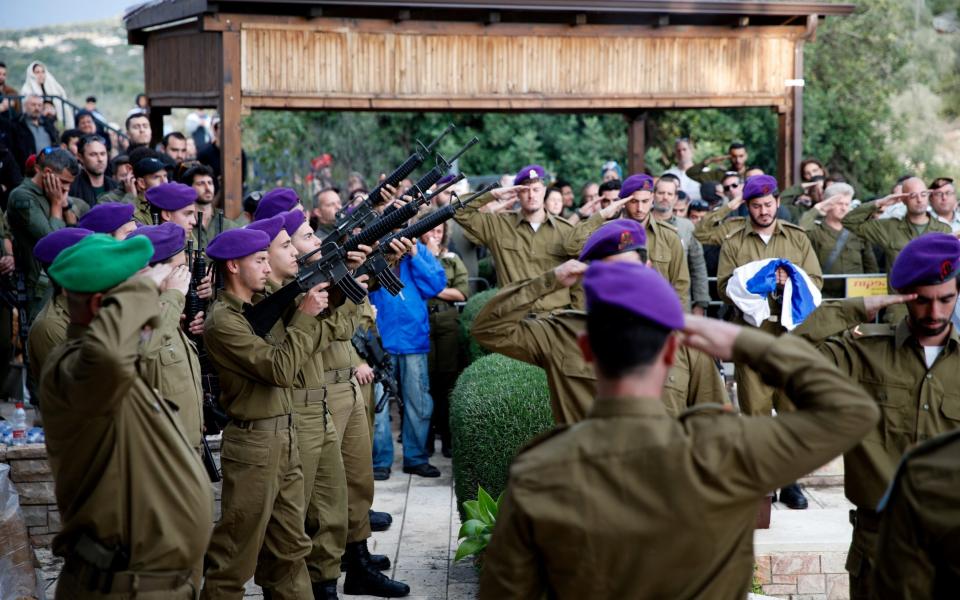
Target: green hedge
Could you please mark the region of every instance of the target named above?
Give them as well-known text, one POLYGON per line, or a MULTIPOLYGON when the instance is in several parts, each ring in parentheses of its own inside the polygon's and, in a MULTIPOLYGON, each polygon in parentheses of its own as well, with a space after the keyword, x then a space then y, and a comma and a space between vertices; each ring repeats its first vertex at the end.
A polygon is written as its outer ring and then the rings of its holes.
POLYGON ((498 354, 490 354, 477 360, 461 374, 451 395, 450 415, 453 451, 453 467, 458 508, 464 518, 462 506, 463 501, 476 499, 477 487, 481 486, 495 498, 505 489, 508 477, 508 469, 517 451, 532 438, 553 426, 546 376, 542 369, 498 354))
POLYGON ((477 315, 487 302, 498 292, 498 288, 492 288, 479 293, 469 298, 460 316, 461 330, 462 334, 467 350, 467 360, 469 364, 489 352, 479 345, 470 333, 473 321, 477 315))

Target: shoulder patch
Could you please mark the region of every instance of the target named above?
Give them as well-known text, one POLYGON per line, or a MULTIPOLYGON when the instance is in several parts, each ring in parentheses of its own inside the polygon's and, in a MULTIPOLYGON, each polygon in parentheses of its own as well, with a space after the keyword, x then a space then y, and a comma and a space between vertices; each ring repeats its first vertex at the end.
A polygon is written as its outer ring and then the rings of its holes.
POLYGON ((850 336, 856 339, 868 337, 894 336, 896 331, 896 325, 888 324, 861 323, 848 330, 850 336))
POLYGON ((805 230, 798 225, 797 225, 788 221, 783 220, 779 220, 781 225, 790 229, 796 230, 802 233, 805 230))
POLYGON ((555 425, 553 429, 542 433, 536 436, 531 440, 525 444, 518 450, 517 455, 522 454, 552 438, 566 431, 569 427, 569 425, 555 425))
POLYGON ((746 224, 745 219, 738 217, 742 221, 736 222, 730 221, 728 227, 728 232, 724 236, 724 240, 728 240, 745 230, 746 224))
POLYGON ((725 405, 717 403, 705 403, 696 405, 687 409, 680 414, 678 418, 682 421, 694 415, 711 414, 724 414, 734 416, 733 407, 732 405, 725 405))
POLYGON ((571 227, 574 227, 574 225, 570 223, 567 219, 563 217, 558 215, 554 215, 552 218, 565 224, 571 227))

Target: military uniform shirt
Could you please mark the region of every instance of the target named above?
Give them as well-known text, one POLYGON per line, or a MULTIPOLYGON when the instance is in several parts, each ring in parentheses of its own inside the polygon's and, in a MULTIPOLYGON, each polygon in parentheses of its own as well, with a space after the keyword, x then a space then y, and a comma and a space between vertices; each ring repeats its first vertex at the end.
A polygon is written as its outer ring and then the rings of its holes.
POLYGON ((31 380, 36 384, 39 384, 42 368, 50 354, 67 340, 67 331, 70 320, 67 308, 67 301, 63 294, 59 294, 44 306, 30 327, 27 350, 31 380))
POLYGON ((136 365, 140 340, 151 335, 142 328, 157 325, 160 315, 157 286, 145 278, 133 278, 108 291, 99 312, 89 326, 70 324, 68 342, 54 350, 45 364, 41 382, 42 411, 48 451, 63 527, 52 543, 55 555, 68 556, 80 532, 87 532, 106 546, 119 545, 129 553, 130 571, 183 571, 199 565, 211 536, 213 498, 206 472, 184 433, 174 407, 140 377, 136 365))
MULTIPOLYGON (((880 270, 870 244, 865 243, 861 238, 851 232, 843 248, 831 267, 828 274, 851 274, 876 273, 880 270)), ((809 215, 818 215, 814 209, 804 214, 799 225, 804 228, 820 264, 824 266, 835 248, 842 231, 835 230, 821 220, 816 220, 809 215)), ((824 296, 842 299, 846 294, 846 284, 844 279, 824 280, 823 288, 824 296)))
MULTIPOLYGON (((583 420, 591 409, 596 393, 596 378, 592 366, 585 362, 575 339, 586 328, 586 312, 573 310, 563 310, 545 314, 531 314, 536 299, 561 288, 552 270, 535 279, 512 284, 503 289, 487 303, 474 320, 470 333, 486 349, 544 368, 547 376, 554 420, 557 424, 571 424, 583 420)), ((676 362, 669 372, 662 400, 669 416, 676 417, 691 405, 708 403, 725 404, 729 402, 722 379, 712 359, 695 350, 681 346, 676 355, 676 362)))
POLYGON ((748 591, 754 566, 753 537, 758 507, 764 494, 820 466, 855 443, 876 422, 877 410, 866 394, 801 340, 775 338, 754 329, 743 329, 734 345, 734 360, 752 364, 775 385, 788 385, 799 411, 772 417, 741 417, 716 407, 696 407, 677 419, 670 418, 657 398, 599 398, 586 420, 533 443, 516 457, 481 574, 480 597, 485 600, 552 598, 744 598, 748 591))
POLYGON ((47 234, 67 226, 63 218, 50 217, 50 204, 42 189, 30 179, 24 179, 23 183, 10 193, 6 216, 13 235, 14 254, 17 267, 24 275, 28 290, 35 289, 42 278, 45 288, 48 284, 46 275, 42 273, 38 262, 33 255, 33 249, 38 241, 47 234))

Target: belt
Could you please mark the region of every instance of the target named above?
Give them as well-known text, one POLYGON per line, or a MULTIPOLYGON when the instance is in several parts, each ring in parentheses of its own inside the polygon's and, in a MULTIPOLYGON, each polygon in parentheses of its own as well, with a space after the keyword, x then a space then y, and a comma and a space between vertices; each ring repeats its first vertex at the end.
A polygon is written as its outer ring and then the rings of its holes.
POLYGON ((89 591, 99 592, 105 594, 135 594, 139 592, 171 591, 176 590, 189 582, 192 574, 190 570, 155 572, 121 571, 114 572, 102 570, 85 561, 76 554, 67 556, 63 570, 72 575, 89 591))
POLYGON ((314 406, 320 403, 326 406, 326 396, 327 392, 325 387, 318 389, 292 389, 292 399, 295 405, 305 407, 314 406))
POLYGON ((859 527, 870 532, 879 532, 880 519, 878 513, 872 510, 858 509, 853 509, 849 511, 849 518, 850 522, 855 528, 859 527))
POLYGON ((290 429, 293 421, 292 414, 287 414, 274 417, 260 419, 248 420, 231 419, 231 422, 240 429, 268 431, 278 431, 290 429))
POLYGON ((456 310, 458 308, 456 306, 445 302, 434 304, 429 306, 428 309, 429 314, 433 314, 445 312, 452 310, 456 310))
POLYGON ((349 382, 353 375, 353 368, 344 368, 342 369, 330 370, 324 372, 325 383, 329 384, 349 382))

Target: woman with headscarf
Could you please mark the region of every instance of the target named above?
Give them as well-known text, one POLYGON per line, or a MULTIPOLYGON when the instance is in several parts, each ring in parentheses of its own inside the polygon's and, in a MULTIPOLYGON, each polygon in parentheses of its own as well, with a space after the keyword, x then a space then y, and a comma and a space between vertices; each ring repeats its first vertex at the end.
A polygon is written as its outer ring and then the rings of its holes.
POLYGON ((53 101, 58 114, 64 115, 64 128, 73 127, 73 116, 64 114, 62 101, 59 98, 67 98, 67 94, 64 89, 52 74, 48 72, 43 62, 33 61, 28 66, 26 70, 25 82, 20 91, 21 96, 34 95, 45 97, 55 96, 59 97, 53 101))

